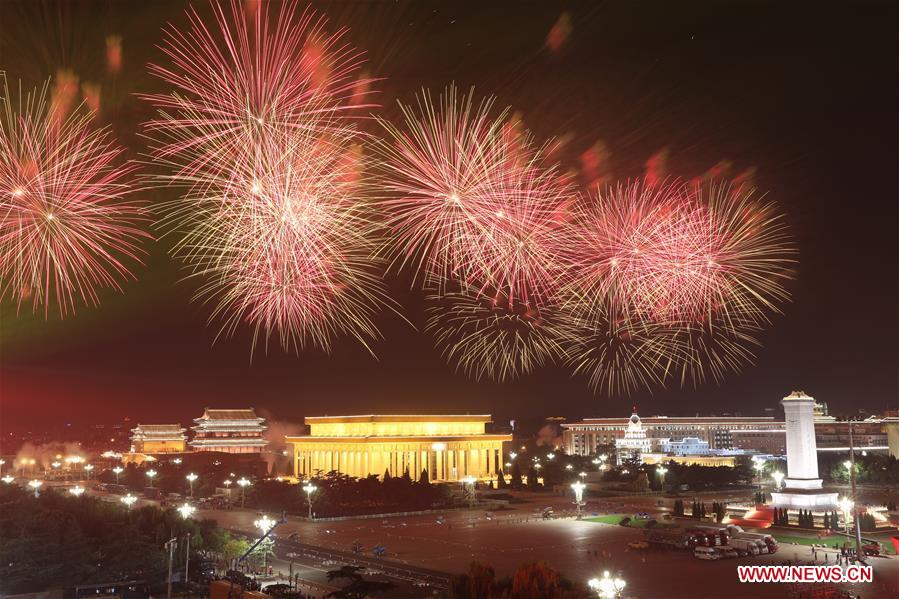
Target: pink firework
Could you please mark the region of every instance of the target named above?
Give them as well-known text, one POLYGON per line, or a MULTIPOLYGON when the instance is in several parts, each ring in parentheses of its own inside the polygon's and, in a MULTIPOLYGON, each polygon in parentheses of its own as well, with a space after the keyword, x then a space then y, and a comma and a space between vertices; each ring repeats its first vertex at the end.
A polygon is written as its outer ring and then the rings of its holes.
POLYGON ((99 301, 98 290, 102 288, 120 289, 120 280, 132 276, 126 264, 129 260, 139 262, 140 241, 150 236, 139 228, 145 219, 140 203, 129 199, 136 189, 133 164, 122 160, 123 149, 114 142, 108 130, 91 128, 92 114, 83 110, 64 116, 48 107, 46 87, 14 102, 4 79, 3 109, 0 113, 0 279, 3 295, 14 298, 19 306, 30 301, 35 312, 42 306, 46 317, 54 301, 61 317, 73 311, 77 303, 96 305, 99 301))
POLYGON ((352 158, 356 150, 318 142, 304 134, 290 133, 280 137, 267 137, 257 160, 247 160, 227 179, 217 183, 218 194, 188 203, 172 215, 190 229, 176 249, 205 281, 199 297, 214 303, 214 315, 224 321, 223 331, 230 332, 243 322, 254 329, 254 344, 277 336, 282 347, 299 351, 310 344, 327 350, 337 335, 350 335, 365 345, 379 335, 372 319, 382 306, 389 303, 370 257, 374 248, 370 236, 371 228, 359 200, 358 166, 352 158))
POLYGON ((387 301, 375 272, 373 229, 365 212, 367 186, 360 137, 348 113, 360 105, 359 53, 342 44, 343 31, 330 35, 324 29, 324 21, 309 11, 299 14, 292 0, 269 12, 267 2, 242 7, 231 1, 230 11, 213 4, 218 32, 210 33, 195 12, 187 13, 192 27, 186 34, 171 29, 164 49, 171 60, 171 67, 154 66, 153 72, 178 88, 176 94, 149 97, 160 108, 159 118, 148 125, 154 142, 154 161, 170 169, 159 181, 183 187, 186 193, 166 207, 164 224, 182 236, 174 250, 203 282, 198 296, 213 305, 213 318, 223 323, 222 332, 231 333, 242 323, 253 328, 253 347, 277 339, 283 348, 299 351, 309 345, 328 350, 337 335, 350 335, 365 345, 379 334, 371 318, 387 301))
POLYGON ((395 263, 411 266, 426 286, 441 290, 448 284, 459 283, 463 288, 470 287, 477 294, 493 288, 511 304, 518 301, 537 306, 552 293, 557 281, 556 262, 551 254, 551 242, 558 233, 568 205, 576 195, 571 186, 562 182, 555 169, 542 167, 542 154, 525 134, 519 134, 507 110, 492 118, 492 99, 474 107, 471 95, 460 98, 451 86, 436 105, 426 91, 418 101, 418 111, 404 106, 405 128, 382 122, 390 140, 380 145, 382 184, 392 196, 382 202, 387 211, 387 224, 393 234, 395 263))
POLYGON ((160 109, 159 118, 147 124, 155 142, 154 157, 159 160, 181 162, 177 176, 182 179, 210 173, 218 168, 227 169, 234 155, 269 131, 293 130, 316 136, 342 137, 349 134, 356 136, 345 119, 352 110, 365 107, 359 92, 369 80, 360 80, 361 54, 343 41, 346 30, 328 33, 325 19, 308 9, 299 14, 295 0, 277 3, 278 8, 269 10, 270 3, 253 3, 253 10, 244 10, 237 0, 221 3, 211 2, 215 21, 210 27, 192 8, 186 12, 190 27, 185 32, 169 26, 162 49, 171 64, 150 66, 150 72, 175 87, 175 93, 145 96, 160 109))
POLYGON ((683 323, 701 324, 723 317, 723 323, 743 321, 762 322, 788 297, 784 285, 790 276, 794 252, 782 220, 772 204, 756 200, 752 190, 711 183, 700 187, 677 182, 650 186, 637 182, 611 188, 582 208, 571 233, 575 239, 568 254, 569 278, 574 284, 575 307, 588 317, 593 307, 609 297, 618 310, 652 322, 668 324, 683 323))

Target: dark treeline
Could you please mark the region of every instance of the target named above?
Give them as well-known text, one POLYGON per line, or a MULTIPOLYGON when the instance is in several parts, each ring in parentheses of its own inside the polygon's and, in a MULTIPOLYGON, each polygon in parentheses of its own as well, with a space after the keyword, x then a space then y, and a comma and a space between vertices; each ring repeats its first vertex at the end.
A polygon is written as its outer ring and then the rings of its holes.
POLYGON ((160 584, 165 580, 167 554, 163 546, 167 540, 190 533, 192 553, 219 554, 226 559, 243 548, 225 532, 215 528, 215 522, 186 520, 173 510, 164 511, 151 506, 129 511, 122 506, 85 496, 77 497, 46 491, 36 498, 32 493, 12 485, 4 485, 0 490, 0 588, 1 594, 34 592, 53 588, 142 578, 151 584, 160 584))

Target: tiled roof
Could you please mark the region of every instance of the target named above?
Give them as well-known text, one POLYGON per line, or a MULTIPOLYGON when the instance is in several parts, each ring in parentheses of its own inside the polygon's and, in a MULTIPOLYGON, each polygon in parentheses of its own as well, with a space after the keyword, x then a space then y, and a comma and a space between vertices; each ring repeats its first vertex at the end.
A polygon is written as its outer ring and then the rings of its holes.
POLYGON ((259 419, 253 408, 243 409, 214 409, 206 408, 203 415, 200 419, 213 420, 231 420, 254 419, 259 419))
POLYGON ((185 430, 180 424, 138 424, 136 428, 144 432, 172 432, 179 433, 185 430))

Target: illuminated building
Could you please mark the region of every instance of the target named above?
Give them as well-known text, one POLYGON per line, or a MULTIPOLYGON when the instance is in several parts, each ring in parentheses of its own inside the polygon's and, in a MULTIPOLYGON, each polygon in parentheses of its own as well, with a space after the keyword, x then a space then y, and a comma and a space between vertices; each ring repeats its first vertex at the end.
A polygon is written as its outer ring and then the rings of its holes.
POLYGON ((688 466, 695 465, 713 467, 722 466, 731 467, 735 467, 739 456, 733 455, 674 455, 655 453, 642 454, 642 460, 644 464, 666 464, 672 462, 681 465, 688 466))
POLYGON ((286 441, 293 445, 295 472, 298 477, 313 475, 318 472, 336 471, 351 476, 383 475, 386 470, 393 476, 401 476, 407 470, 416 480, 424 469, 431 481, 455 481, 465 477, 493 478, 503 466, 503 443, 511 441, 510 434, 487 434, 486 425, 492 422, 490 415, 360 415, 355 416, 306 417, 304 422, 311 428, 308 436, 287 437, 286 441))
MULTIPOLYGON (((736 417, 730 416, 716 417, 683 417, 652 416, 639 419, 647 438, 655 450, 663 439, 677 441, 692 437, 707 442, 710 450, 735 449, 732 434, 736 431, 783 429, 783 422, 776 422, 773 417, 736 417)), ((630 424, 631 418, 588 418, 577 422, 563 424, 563 447, 568 455, 581 455, 585 456, 604 452, 604 446, 616 445, 616 440, 624 438, 630 424)))
POLYGON ((615 440, 616 453, 618 466, 627 461, 635 461, 639 463, 643 463, 642 454, 651 452, 652 440, 647 438, 645 429, 635 408, 634 412, 628 420, 628 424, 623 436, 615 440))
POLYGON ((195 436, 189 443, 190 447, 199 452, 218 452, 242 454, 247 453, 261 453, 267 445, 267 441, 262 436, 266 428, 264 419, 257 417, 253 408, 245 409, 214 409, 206 408, 202 416, 194 420, 196 426, 192 427, 195 436))
POLYGON ((694 437, 686 437, 681 440, 661 439, 659 443, 659 448, 662 453, 683 456, 689 456, 708 455, 710 452, 708 442, 694 437))
POLYGON ((786 452, 786 431, 782 428, 771 428, 773 429, 753 430, 735 430, 731 431, 732 442, 734 449, 763 454, 767 454, 775 456, 783 456, 786 452))
POLYGON ((185 451, 186 438, 185 434, 186 430, 179 424, 138 424, 131 432, 131 452, 144 454, 177 453, 185 451))

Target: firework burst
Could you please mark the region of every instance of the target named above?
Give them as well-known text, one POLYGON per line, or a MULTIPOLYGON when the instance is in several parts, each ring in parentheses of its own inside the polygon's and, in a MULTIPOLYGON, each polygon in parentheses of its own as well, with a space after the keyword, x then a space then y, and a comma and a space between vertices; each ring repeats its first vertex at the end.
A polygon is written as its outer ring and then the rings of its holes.
POLYGON ((794 249, 775 205, 755 198, 751 189, 711 183, 702 186, 673 182, 650 185, 639 182, 615 186, 577 209, 566 238, 573 240, 562 252, 567 269, 562 305, 574 327, 569 327, 567 355, 576 370, 588 374, 594 388, 629 390, 663 384, 670 378, 695 385, 709 378, 720 382, 728 371, 737 371, 752 359, 752 348, 758 344, 756 335, 789 296, 784 284, 791 278, 794 249))
POLYGON ((563 351, 556 331, 537 308, 495 294, 491 297, 483 293, 454 292, 432 297, 427 330, 433 334, 438 348, 448 363, 475 380, 487 379, 501 381, 520 377, 557 359, 563 351))
POLYGON ((175 250, 204 282, 197 296, 213 304, 213 318, 223 321, 222 332, 231 333, 243 322, 254 330, 253 347, 276 336, 283 348, 299 351, 309 345, 329 350, 335 335, 348 334, 365 344, 378 335, 372 317, 387 301, 373 267, 373 230, 365 211, 364 157, 359 148, 360 135, 346 113, 357 107, 359 54, 341 43, 343 31, 331 36, 324 31, 324 21, 308 10, 297 17, 296 2, 285 2, 272 14, 264 7, 246 11, 232 1, 229 12, 213 4, 218 30, 213 36, 194 11, 187 12, 192 27, 188 33, 169 30, 165 50, 173 66, 152 68, 153 72, 177 88, 176 94, 148 97, 160 108, 159 117, 148 125, 155 162, 169 168, 159 181, 185 187, 184 196, 165 206, 164 226, 181 234, 175 250))
POLYGON ((130 198, 137 189, 134 178, 135 165, 122 160, 123 149, 114 142, 108 130, 92 128, 93 115, 82 110, 68 115, 56 115, 47 105, 47 87, 14 101, 4 78, 2 105, 0 112, 0 279, 3 295, 14 299, 19 306, 30 301, 35 312, 42 306, 46 318, 54 301, 61 317, 71 313, 78 303, 98 305, 100 288, 121 290, 120 280, 132 276, 126 262, 139 262, 141 240, 149 237, 140 227, 145 218, 140 203, 130 198))
POLYGON ((789 297, 784 285, 791 275, 793 249, 782 220, 772 204, 756 200, 752 190, 711 183, 700 187, 675 182, 651 186, 637 182, 612 188, 580 209, 571 233, 574 240, 568 252, 569 277, 574 283, 575 310, 587 318, 609 298, 619 312, 661 324, 707 323, 720 318, 723 327, 732 322, 734 331, 740 329, 743 322, 765 323, 768 314, 789 297))
POLYGON ((494 117, 491 98, 475 106, 471 94, 460 97, 453 86, 435 103, 427 91, 418 98, 417 109, 401 105, 405 120, 404 129, 382 121, 389 141, 378 145, 381 164, 381 183, 393 196, 383 201, 387 214, 386 222, 393 235, 394 262, 412 267, 425 286, 442 290, 457 283, 477 294, 496 289, 511 305, 519 301, 527 305, 538 305, 551 294, 556 281, 555 262, 550 255, 550 242, 558 232, 568 204, 576 194, 569 185, 563 184, 555 169, 542 167, 543 154, 526 134, 519 133, 507 110, 494 117))

